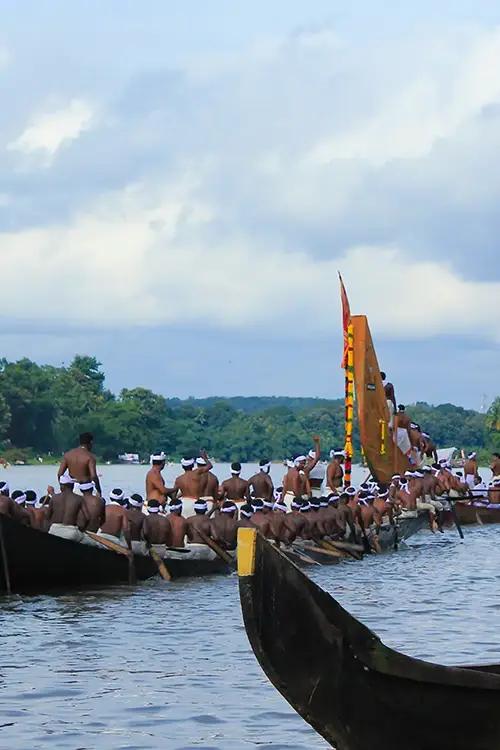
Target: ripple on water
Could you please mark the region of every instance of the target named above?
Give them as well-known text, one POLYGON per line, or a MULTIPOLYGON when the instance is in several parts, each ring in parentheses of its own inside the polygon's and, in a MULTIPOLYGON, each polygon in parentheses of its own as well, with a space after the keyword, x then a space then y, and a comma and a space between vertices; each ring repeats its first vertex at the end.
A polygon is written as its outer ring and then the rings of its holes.
MULTIPOLYGON (((60 596, 14 597, 4 600, 0 611, 0 628, 4 640, 0 660, 0 749, 16 750, 44 747, 66 750, 152 750, 247 750, 253 748, 280 750, 326 750, 327 744, 302 721, 267 681, 256 662, 242 626, 235 576, 179 582, 169 586, 158 580, 133 588, 113 588, 60 596)), ((310 574, 321 586, 332 592, 345 607, 379 634, 386 644, 406 653, 441 663, 500 663, 500 647, 493 634, 497 632, 500 606, 500 557, 495 526, 468 530, 465 543, 459 543, 450 531, 443 540, 422 532, 396 555, 368 558, 361 563, 314 569, 310 574)))

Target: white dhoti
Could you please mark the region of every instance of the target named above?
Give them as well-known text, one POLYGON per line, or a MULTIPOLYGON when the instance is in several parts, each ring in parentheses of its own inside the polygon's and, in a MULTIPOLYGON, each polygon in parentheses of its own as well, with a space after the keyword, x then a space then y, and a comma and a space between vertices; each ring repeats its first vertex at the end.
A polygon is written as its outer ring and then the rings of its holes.
POLYGON ((395 409, 394 411, 394 405, 392 401, 392 400, 387 399, 387 405, 389 413, 389 427, 392 428, 393 426, 395 409))
POLYGON ((287 491, 284 496, 283 498, 283 502, 290 508, 291 503, 295 498, 295 494, 291 491, 287 491))
POLYGON ((402 453, 406 455, 410 454, 412 448, 407 429, 406 428, 398 427, 397 432, 397 444, 402 453))
POLYGON ((143 541, 137 540, 133 540, 131 543, 132 550, 134 554, 146 556, 148 553, 147 544, 143 541))
POLYGON ((68 525, 57 523, 52 523, 49 529, 49 534, 58 536, 59 537, 70 541, 81 542, 83 535, 76 525, 68 525))
POLYGON ((470 488, 474 488, 475 486, 475 475, 473 474, 467 474, 465 477, 465 482, 470 488))

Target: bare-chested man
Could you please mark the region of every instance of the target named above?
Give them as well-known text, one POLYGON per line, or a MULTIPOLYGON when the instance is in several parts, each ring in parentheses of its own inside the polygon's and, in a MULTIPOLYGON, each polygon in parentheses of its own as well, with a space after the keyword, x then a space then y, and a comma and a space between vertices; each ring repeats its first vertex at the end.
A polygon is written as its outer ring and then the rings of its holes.
POLYGON ((50 525, 49 529, 49 533, 72 539, 79 540, 81 536, 77 523, 82 501, 82 497, 74 493, 74 482, 66 472, 60 476, 59 481, 61 489, 61 493, 53 494, 49 502, 48 521, 50 525))
POLYGON ((26 493, 20 490, 15 490, 11 496, 11 500, 14 506, 13 513, 13 517, 18 521, 26 525, 30 525, 30 519, 29 514, 26 508, 26 493))
POLYGON ((478 481, 478 465, 476 457, 477 456, 476 452, 472 452, 467 455, 467 458, 464 464, 464 470, 465 482, 471 490, 476 485, 478 481))
POLYGON ((411 451, 410 462, 416 465, 419 465, 421 461, 421 454, 423 445, 422 440, 422 435, 420 426, 418 423, 411 421, 409 431, 410 442, 412 447, 411 451))
POLYGON ((94 482, 96 488, 99 494, 101 494, 101 489, 99 479, 97 474, 96 459, 92 452, 93 436, 90 432, 81 433, 79 440, 79 447, 73 449, 64 454, 58 473, 58 480, 66 473, 78 483, 94 482))
POLYGON ((431 466, 438 461, 437 449, 436 445, 428 433, 422 432, 421 435, 422 451, 424 459, 424 463, 428 466, 431 466))
POLYGON ((269 538, 272 536, 271 531, 269 513, 269 509, 265 507, 264 502, 259 499, 252 499, 251 503, 253 511, 252 521, 253 525, 257 527, 264 537, 269 538))
POLYGON ((189 542, 192 543, 201 544, 206 543, 201 535, 200 537, 199 530, 205 536, 210 536, 211 530, 210 520, 207 514, 208 506, 206 499, 201 498, 194 503, 194 515, 187 518, 186 523, 187 524, 186 533, 189 542))
POLYGON ((397 444, 402 453, 409 457, 411 454, 412 446, 410 438, 410 429, 411 421, 405 410, 405 406, 399 403, 396 417, 397 423, 397 444))
POLYGON ((241 465, 238 461, 231 464, 231 478, 223 481, 219 489, 219 497, 221 501, 227 500, 231 500, 236 503, 242 503, 246 500, 248 492, 248 481, 241 479, 241 465))
POLYGON ((248 480, 248 492, 250 496, 264 500, 272 500, 274 495, 274 486, 270 474, 270 463, 266 458, 259 461, 259 471, 248 480))
MULTIPOLYGON (((213 507, 218 504, 218 495, 219 481, 217 476, 211 471, 209 471, 200 475, 200 499, 209 502, 211 502, 213 507)), ((196 467, 199 468, 206 466, 207 462, 206 459, 201 456, 196 459, 196 467)))
POLYGON ((111 541, 126 542, 128 547, 131 547, 130 525, 127 513, 127 500, 122 489, 116 488, 111 491, 109 497, 109 501, 105 508, 105 515, 104 522, 98 532, 101 535, 111 538, 111 541))
POLYGON ((238 524, 237 517, 237 504, 231 500, 226 500, 221 504, 220 513, 215 516, 210 523, 211 528, 210 535, 214 541, 224 549, 228 550, 232 550, 236 549, 238 524))
POLYGON ((274 504, 272 513, 270 514, 271 518, 271 528, 274 535, 278 540, 278 543, 291 544, 296 539, 297 533, 296 525, 293 521, 286 505, 283 501, 277 500, 274 504))
POLYGON ((185 538, 187 531, 187 520, 182 516, 183 504, 181 498, 171 500, 169 504, 169 514, 168 518, 170 523, 171 531, 171 546, 176 547, 185 547, 185 538))
POLYGON ((173 488, 167 491, 174 499, 180 496, 182 500, 194 503, 201 498, 204 475, 208 474, 213 466, 208 457, 206 451, 201 451, 201 457, 206 461, 205 465, 199 465, 195 467, 195 458, 185 457, 181 460, 181 465, 185 473, 176 478, 173 488))
POLYGON ((492 472, 493 478, 500 477, 500 453, 494 451, 490 464, 490 468, 492 472))
POLYGON ((255 528, 254 524, 252 523, 253 511, 252 505, 250 503, 246 503, 240 506, 240 519, 238 523, 238 528, 255 528))
POLYGON ((28 519, 23 505, 18 506, 10 496, 10 488, 8 482, 2 481, 0 484, 0 513, 1 513, 22 523, 28 524, 28 519))
POLYGON ((304 513, 301 513, 303 502, 301 498, 297 497, 292 500, 290 506, 291 510, 287 515, 287 522, 293 526, 295 533, 295 537, 305 538, 309 538, 307 531, 308 524, 304 513))
POLYGON ((49 522, 48 518, 49 510, 49 504, 50 498, 46 495, 37 499, 33 507, 29 509, 30 517, 30 523, 31 527, 41 531, 47 532, 49 528, 49 522))
POLYGON ((80 529, 84 529, 96 533, 100 527, 105 523, 105 502, 100 494, 94 494, 95 486, 93 482, 80 483, 79 488, 82 494, 82 501, 77 523, 80 529))
MULTIPOLYGON (((320 437, 314 434, 313 438, 314 448, 307 453, 306 462, 303 472, 305 476, 305 494, 309 497, 312 493, 311 488, 311 473, 318 463, 321 456, 320 437)), ((320 494, 321 486, 321 481, 318 488, 319 492, 316 494, 320 494)))
POLYGON ((331 459, 328 465, 326 475, 326 488, 328 493, 335 492, 338 488, 342 486, 344 474, 342 463, 344 459, 344 450, 337 449, 330 452, 330 457, 331 459))
POLYGON ((162 474, 166 461, 166 454, 162 451, 156 451, 151 458, 151 467, 147 473, 145 482, 146 500, 146 505, 151 500, 157 500, 161 506, 165 505, 168 492, 162 474))
POLYGON ((393 418, 396 411, 396 404, 395 391, 394 387, 392 383, 387 381, 387 377, 385 371, 380 373, 381 376, 385 394, 390 417, 389 422, 389 426, 392 430, 393 422, 393 418))
POLYGON ((140 494, 134 493, 128 498, 128 506, 126 510, 130 528, 130 535, 133 548, 134 546, 139 552, 140 550, 139 544, 143 538, 142 531, 146 515, 143 511, 144 501, 143 503, 143 498, 140 494))
POLYGON ((142 530, 142 534, 147 546, 158 545, 163 545, 170 546, 172 543, 172 533, 170 521, 170 516, 160 514, 161 503, 154 499, 148 502, 147 510, 147 514, 144 520, 142 530))

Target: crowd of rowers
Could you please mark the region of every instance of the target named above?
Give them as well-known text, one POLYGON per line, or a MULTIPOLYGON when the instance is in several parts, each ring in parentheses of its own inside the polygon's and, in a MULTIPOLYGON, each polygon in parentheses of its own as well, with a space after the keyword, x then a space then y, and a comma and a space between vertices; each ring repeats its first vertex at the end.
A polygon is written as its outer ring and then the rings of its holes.
MULTIPOLYGON (((60 492, 49 486, 47 494, 39 499, 33 490, 11 492, 7 482, 0 482, 0 511, 36 529, 74 539, 88 531, 131 547, 142 545, 162 545, 173 548, 184 547, 185 543, 204 544, 208 537, 226 550, 235 549, 238 527, 255 526, 268 538, 285 545, 301 539, 317 541, 323 539, 359 541, 363 537, 377 551, 381 525, 424 511, 428 512, 431 530, 442 529, 443 499, 466 494, 468 487, 445 461, 394 476, 388 486, 371 481, 363 482, 358 488, 344 485, 343 450, 332 450, 326 471, 325 486, 319 496, 313 495, 311 474, 321 456, 319 437, 314 437, 314 449, 288 461, 282 485, 275 488, 270 475, 271 463, 265 459, 260 461, 258 471, 247 479, 241 477, 242 466, 238 463, 231 464, 231 476, 221 482, 212 471, 213 465, 205 451, 198 457, 184 457, 181 463, 183 471, 170 488, 166 486, 162 473, 167 458, 161 451, 152 457, 152 465, 147 474, 145 498, 138 494, 126 495, 121 488, 112 489, 107 500, 102 497, 90 435, 80 436, 80 446, 66 453, 58 473, 60 492)), ((496 483, 490 501, 500 504, 500 456, 496 483)))

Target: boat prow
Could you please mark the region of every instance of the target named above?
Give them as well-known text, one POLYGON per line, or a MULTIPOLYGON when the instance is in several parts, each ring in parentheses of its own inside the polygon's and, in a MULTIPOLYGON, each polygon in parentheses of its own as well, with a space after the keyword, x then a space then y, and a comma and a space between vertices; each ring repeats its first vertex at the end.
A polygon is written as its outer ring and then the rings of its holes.
POLYGON ((385 646, 376 635, 342 608, 335 599, 320 588, 253 529, 240 529, 238 543, 238 567, 241 604, 246 631, 257 659, 270 680, 299 714, 338 750, 444 750, 492 750, 500 747, 500 715, 497 710, 500 690, 500 666, 469 668, 444 667, 409 657, 385 646))

